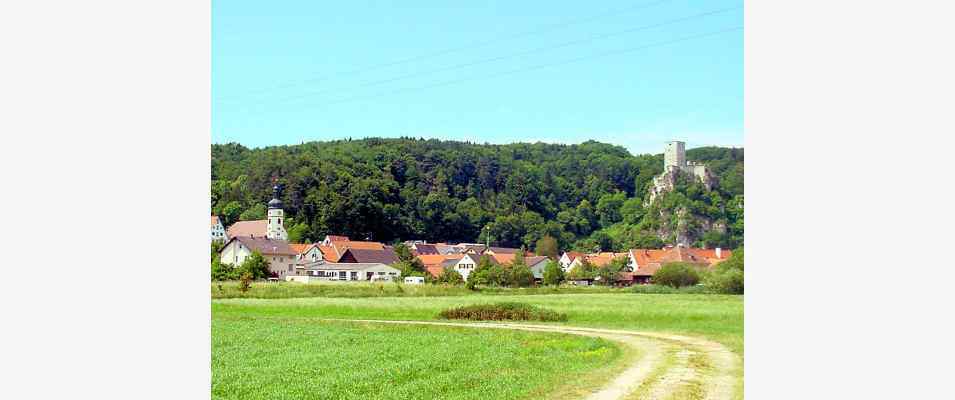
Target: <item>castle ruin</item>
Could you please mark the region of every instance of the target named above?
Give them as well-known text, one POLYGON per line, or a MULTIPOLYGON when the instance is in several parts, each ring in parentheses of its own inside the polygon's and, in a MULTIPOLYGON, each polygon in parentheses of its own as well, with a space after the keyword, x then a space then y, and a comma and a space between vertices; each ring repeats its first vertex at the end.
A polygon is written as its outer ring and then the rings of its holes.
POLYGON ((664 155, 664 172, 653 179, 653 184, 647 200, 647 204, 651 203, 660 195, 673 189, 675 185, 675 180, 678 173, 685 173, 691 175, 697 178, 708 190, 712 189, 714 179, 710 174, 706 166, 701 163, 686 160, 685 153, 685 142, 679 141, 671 141, 666 144, 664 155))

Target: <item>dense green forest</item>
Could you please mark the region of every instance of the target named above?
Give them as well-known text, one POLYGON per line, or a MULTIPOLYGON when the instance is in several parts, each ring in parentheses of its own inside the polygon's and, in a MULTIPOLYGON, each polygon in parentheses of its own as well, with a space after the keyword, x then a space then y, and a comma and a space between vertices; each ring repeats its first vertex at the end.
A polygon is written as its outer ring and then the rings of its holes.
POLYGON ((710 191, 690 177, 681 177, 674 190, 645 207, 644 198, 654 176, 663 172, 663 154, 633 156, 623 147, 591 141, 575 145, 524 143, 498 145, 408 138, 392 139, 369 138, 250 149, 236 143, 212 145, 212 212, 220 216, 226 226, 238 220, 264 219, 274 180, 285 186, 283 198, 291 242, 320 240, 326 234, 344 234, 356 239, 368 238, 386 242, 411 239, 482 242, 489 236, 491 244, 533 249, 540 238, 551 235, 562 249, 621 251, 634 247, 658 247, 676 240, 680 234, 696 245, 735 247, 743 245, 743 149, 710 147, 687 150, 687 159, 706 163, 719 183, 710 191))

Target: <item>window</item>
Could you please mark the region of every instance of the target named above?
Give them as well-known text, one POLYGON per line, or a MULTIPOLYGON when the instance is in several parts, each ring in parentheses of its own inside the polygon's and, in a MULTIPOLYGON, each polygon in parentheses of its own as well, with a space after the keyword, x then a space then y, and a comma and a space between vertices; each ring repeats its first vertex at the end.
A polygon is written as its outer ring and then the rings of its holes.
POLYGON ((293 264, 288 264, 288 271, 291 272, 293 271, 293 264))
POLYGON ((358 276, 357 271, 351 271, 351 280, 357 280, 358 278, 358 276))
POLYGON ((339 280, 347 280, 347 272, 345 271, 339 271, 339 280))

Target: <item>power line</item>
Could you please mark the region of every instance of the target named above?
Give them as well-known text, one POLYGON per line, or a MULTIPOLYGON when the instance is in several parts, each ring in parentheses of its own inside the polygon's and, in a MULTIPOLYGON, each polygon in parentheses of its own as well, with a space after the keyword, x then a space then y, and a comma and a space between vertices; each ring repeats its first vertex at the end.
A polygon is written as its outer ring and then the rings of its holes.
MULTIPOLYGON (((569 20, 540 27, 536 29, 499 37, 485 41, 475 42, 465 45, 440 50, 400 60, 371 65, 352 70, 334 74, 336 76, 366 72, 408 63, 424 59, 436 57, 461 51, 485 46, 505 40, 510 40, 533 35, 606 17, 615 15, 624 12, 647 8, 673 1, 674 0, 659 0, 634 6, 611 10, 582 18, 569 20)), ((219 100, 225 100, 272 91, 304 84, 313 83, 329 79, 332 75, 325 75, 297 82, 288 82, 272 87, 256 90, 240 95, 227 96, 219 100)))
POLYGON ((376 86, 403 80, 414 77, 463 68, 541 52, 590 42, 597 40, 674 24, 695 19, 741 9, 743 6, 738 6, 709 11, 649 25, 641 26, 624 30, 591 36, 586 38, 562 43, 555 45, 536 48, 519 52, 452 65, 429 70, 419 71, 387 79, 364 82, 352 87, 324 90, 273 100, 272 103, 292 101, 324 94, 353 90, 357 88, 376 86))
POLYGON ((484 75, 480 75, 442 82, 430 85, 405 88, 363 96, 344 98, 339 100, 318 105, 310 108, 319 108, 344 103, 381 97, 396 94, 423 90, 472 81, 488 79, 560 65, 564 65, 597 58, 613 56, 650 48, 663 46, 681 42, 713 36, 734 31, 742 30, 743 26, 738 26, 709 32, 639 46, 573 58, 553 63, 541 64, 484 75))

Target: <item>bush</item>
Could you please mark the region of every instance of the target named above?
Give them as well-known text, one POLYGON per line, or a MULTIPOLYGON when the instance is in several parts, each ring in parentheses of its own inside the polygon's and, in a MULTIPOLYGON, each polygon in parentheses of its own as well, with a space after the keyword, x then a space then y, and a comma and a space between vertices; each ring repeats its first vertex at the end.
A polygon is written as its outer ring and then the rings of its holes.
POLYGON ((708 288, 717 293, 728 294, 744 294, 744 284, 743 271, 735 268, 728 268, 726 269, 719 269, 710 274, 704 281, 704 285, 708 288))
POLYGON ((237 269, 243 274, 247 273, 251 275, 252 279, 263 279, 269 277, 271 273, 268 262, 257 249, 250 254, 237 269))
POLYGON ((701 285, 687 286, 679 288, 654 284, 648 284, 644 285, 635 285, 628 290, 638 294, 708 294, 715 292, 708 287, 701 285))
POLYGON ((251 281, 253 280, 253 275, 249 272, 244 272, 241 277, 239 287, 240 292, 245 293, 248 291, 251 285, 251 281))
POLYGON ((524 321, 528 320, 543 321, 566 321, 567 317, 565 313, 560 313, 523 303, 499 303, 495 304, 480 304, 447 309, 440 312, 439 317, 443 319, 490 320, 519 320, 524 321))
POLYGON ((564 279, 564 274, 562 269, 558 263, 554 260, 550 260, 545 267, 543 273, 543 283, 546 285, 559 285, 564 279))
POLYGON ((700 274, 694 266, 688 263, 675 262, 664 264, 653 276, 652 281, 656 284, 677 288, 695 285, 700 282, 700 274))
POLYGON ((511 267, 509 271, 509 278, 508 280, 511 286, 516 287, 528 287, 533 285, 534 281, 534 277, 533 273, 529 267, 523 264, 519 264, 511 267))
POLYGON ((452 268, 444 268, 444 269, 439 276, 433 279, 432 283, 459 285, 464 283, 464 280, 462 276, 459 272, 452 268))

